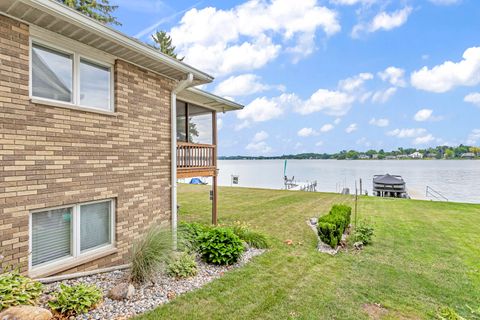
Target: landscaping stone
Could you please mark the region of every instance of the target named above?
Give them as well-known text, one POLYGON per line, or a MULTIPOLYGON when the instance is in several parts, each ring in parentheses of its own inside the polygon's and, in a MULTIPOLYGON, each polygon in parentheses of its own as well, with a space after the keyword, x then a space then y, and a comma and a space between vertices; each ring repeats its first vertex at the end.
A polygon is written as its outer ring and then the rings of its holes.
POLYGON ((225 273, 229 271, 242 266, 248 262, 254 257, 259 255, 267 251, 262 249, 248 248, 243 254, 235 265, 227 266, 220 266, 210 265, 200 260, 197 260, 198 275, 185 279, 178 279, 160 273, 150 282, 137 286, 134 294, 130 299, 118 300, 114 300, 108 297, 108 293, 112 287, 112 283, 125 283, 128 278, 128 270, 123 270, 93 275, 76 279, 72 279, 46 285, 44 291, 45 296, 54 291, 59 289, 60 282, 68 285, 72 285, 80 283, 94 284, 102 290, 105 296, 103 303, 96 309, 91 310, 87 313, 76 316, 77 320, 103 319, 116 320, 124 320, 134 316, 156 308, 160 305, 166 303, 184 293, 197 289, 214 280, 220 277, 225 273))
POLYGON ((109 290, 108 297, 113 300, 120 300, 129 299, 133 297, 135 293, 135 289, 133 285, 128 283, 121 283, 109 290))
POLYGON ((15 306, 10 308, 0 313, 0 319, 3 320, 49 320, 53 318, 52 313, 48 310, 40 307, 30 306, 15 306))
POLYGON ((356 250, 362 250, 364 246, 363 242, 359 241, 357 243, 356 241, 353 245, 356 250))

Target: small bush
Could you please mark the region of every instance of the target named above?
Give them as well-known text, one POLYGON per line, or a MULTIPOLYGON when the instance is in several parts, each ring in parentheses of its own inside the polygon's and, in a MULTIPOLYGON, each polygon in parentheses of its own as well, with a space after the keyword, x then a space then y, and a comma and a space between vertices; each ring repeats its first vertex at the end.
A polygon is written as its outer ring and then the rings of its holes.
POLYGON ((60 292, 53 292, 52 299, 48 303, 51 309, 65 316, 73 316, 87 312, 93 308, 102 300, 102 292, 94 285, 79 284, 72 286, 68 286, 64 284, 60 284, 60 292))
POLYGON ((198 247, 198 239, 201 234, 208 231, 212 229, 212 227, 197 223, 180 223, 177 230, 178 240, 178 246, 180 250, 187 251, 191 253, 197 251, 198 247))
POLYGON ((202 259, 208 263, 220 265, 229 265, 235 263, 244 251, 244 247, 242 242, 238 236, 234 234, 232 230, 228 228, 222 228, 218 227, 201 234, 198 239, 198 249, 202 259))
POLYGON ((366 222, 361 222, 356 228, 352 237, 353 241, 356 242, 361 242, 365 245, 368 245, 372 243, 372 239, 374 235, 374 227, 366 222))
POLYGON ((186 252, 177 254, 167 263, 166 271, 169 276, 180 278, 186 278, 194 276, 197 274, 197 265, 195 261, 194 257, 186 252))
POLYGON ((242 240, 252 247, 260 249, 264 249, 269 248, 269 244, 266 236, 260 233, 253 231, 249 229, 248 225, 239 223, 237 223, 232 227, 232 231, 242 240))
POLYGON ((168 259, 172 249, 172 239, 171 232, 165 228, 153 227, 144 234, 142 238, 134 243, 132 250, 130 280, 136 283, 142 283, 146 281, 151 280, 154 275, 159 269, 162 263, 168 259))
POLYGON ((27 277, 21 276, 18 271, 11 271, 1 274, 0 275, 0 310, 13 306, 22 305, 35 305, 42 292, 43 285, 39 282, 33 280, 27 277))
POLYGON ((340 241, 345 230, 349 226, 351 217, 351 207, 344 205, 337 205, 333 205, 329 213, 319 218, 317 228, 319 236, 321 240, 329 245, 334 249, 340 241))
POLYGON ((443 307, 439 309, 437 313, 437 319, 442 320, 466 320, 465 318, 461 316, 453 309, 449 307, 443 307))

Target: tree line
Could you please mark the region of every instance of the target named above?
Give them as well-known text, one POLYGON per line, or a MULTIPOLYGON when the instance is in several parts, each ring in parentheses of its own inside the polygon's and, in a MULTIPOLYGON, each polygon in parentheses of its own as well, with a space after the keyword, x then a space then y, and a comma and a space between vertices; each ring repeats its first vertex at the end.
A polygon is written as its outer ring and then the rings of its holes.
POLYGON ((339 160, 352 159, 377 159, 385 159, 391 157, 397 157, 401 156, 406 157, 416 152, 420 153, 424 158, 443 159, 458 159, 463 157, 461 156, 470 153, 471 153, 478 158, 480 157, 480 147, 462 145, 456 146, 457 147, 445 146, 440 146, 422 149, 412 148, 405 148, 399 147, 398 149, 390 151, 386 151, 382 149, 378 150, 372 149, 364 152, 360 152, 355 150, 343 150, 337 153, 311 153, 289 154, 278 156, 222 156, 218 158, 221 160, 262 159, 335 159, 339 160))

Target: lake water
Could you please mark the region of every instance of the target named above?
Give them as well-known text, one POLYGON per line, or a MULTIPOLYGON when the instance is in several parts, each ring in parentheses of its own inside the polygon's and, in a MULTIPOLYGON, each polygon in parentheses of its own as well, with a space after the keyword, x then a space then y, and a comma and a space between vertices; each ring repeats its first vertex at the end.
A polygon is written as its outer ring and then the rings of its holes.
MULTIPOLYGON (((372 179, 374 175, 388 173, 402 176, 406 182, 408 191, 412 198, 421 199, 426 199, 425 192, 427 185, 443 194, 450 201, 480 203, 480 161, 475 160, 352 160, 288 160, 287 169, 287 177, 295 176, 295 180, 303 182, 317 180, 317 191, 338 192, 344 187, 348 187, 354 194, 355 186, 355 180, 362 179, 363 183, 363 190, 367 190, 371 195, 372 185, 372 179)), ((239 175, 239 187, 253 187, 279 189, 283 188, 283 174, 284 160, 219 160, 218 164, 219 170, 219 185, 231 186, 231 175, 239 175)))

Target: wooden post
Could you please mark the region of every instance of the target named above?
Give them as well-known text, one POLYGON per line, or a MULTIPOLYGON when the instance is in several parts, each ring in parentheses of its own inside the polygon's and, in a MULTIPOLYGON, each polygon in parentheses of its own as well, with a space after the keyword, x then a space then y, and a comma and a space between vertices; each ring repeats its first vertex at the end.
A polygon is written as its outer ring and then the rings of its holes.
POLYGON ((213 111, 212 114, 212 132, 213 130, 212 144, 214 145, 213 154, 213 162, 215 170, 213 177, 212 188, 213 188, 212 211, 212 223, 213 225, 217 225, 217 204, 218 196, 217 198, 218 193, 217 182, 217 115, 215 111, 213 111))
POLYGON ((357 209, 358 197, 358 193, 357 184, 355 181, 355 231, 357 227, 357 209))
POLYGON ((362 195, 363 194, 362 191, 362 180, 360 177, 359 184, 360 190, 359 194, 362 195))

